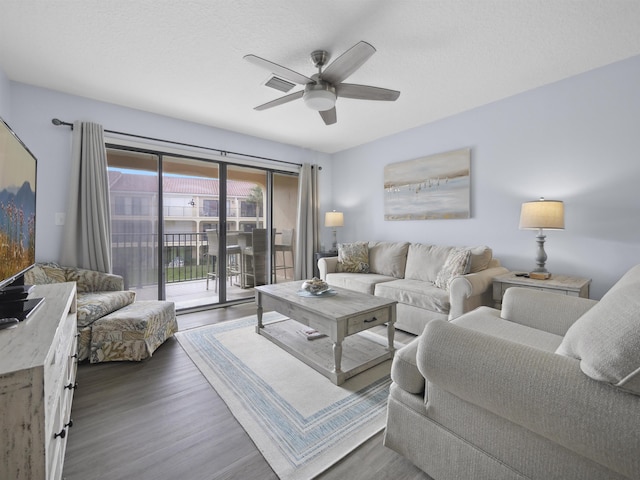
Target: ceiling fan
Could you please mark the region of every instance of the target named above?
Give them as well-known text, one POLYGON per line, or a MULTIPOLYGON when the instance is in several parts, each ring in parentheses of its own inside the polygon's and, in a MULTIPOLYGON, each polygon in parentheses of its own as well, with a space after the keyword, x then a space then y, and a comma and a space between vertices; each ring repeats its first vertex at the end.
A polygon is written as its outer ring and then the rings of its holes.
POLYGON ((255 107, 255 110, 263 110, 277 106, 302 98, 307 106, 312 109, 318 111, 326 125, 336 124, 337 118, 335 103, 338 97, 366 100, 387 101, 395 101, 400 95, 399 91, 364 85, 341 83, 364 64, 376 51, 374 47, 366 42, 360 41, 340 56, 323 70, 330 57, 328 52, 321 50, 311 52, 311 61, 318 68, 318 72, 309 77, 272 62, 251 54, 244 56, 244 59, 255 65, 265 68, 277 76, 294 83, 305 86, 304 90, 299 91, 255 107))

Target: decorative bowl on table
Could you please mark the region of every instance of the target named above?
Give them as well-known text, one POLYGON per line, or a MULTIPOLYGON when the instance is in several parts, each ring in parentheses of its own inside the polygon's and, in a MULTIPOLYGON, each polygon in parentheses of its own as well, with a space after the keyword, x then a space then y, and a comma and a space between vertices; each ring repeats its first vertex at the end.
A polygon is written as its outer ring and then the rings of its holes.
POLYGON ((329 286, 326 282, 314 276, 311 280, 307 280, 302 283, 301 290, 310 294, 315 295, 319 295, 329 290, 329 286))

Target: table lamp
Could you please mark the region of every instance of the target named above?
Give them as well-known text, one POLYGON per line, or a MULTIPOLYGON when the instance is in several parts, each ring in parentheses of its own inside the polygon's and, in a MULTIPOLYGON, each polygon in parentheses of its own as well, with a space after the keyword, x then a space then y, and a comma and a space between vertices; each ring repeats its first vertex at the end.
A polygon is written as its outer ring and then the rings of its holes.
POLYGON ((342 212, 338 212, 334 211, 325 213, 325 227, 333 227, 333 236, 332 251, 337 251, 337 236, 336 227, 340 227, 344 226, 344 218, 342 212))
POLYGON ((539 272, 543 274, 548 274, 545 264, 547 257, 544 249, 544 245, 546 236, 543 233, 543 229, 564 230, 564 207, 562 201, 552 200, 546 200, 542 197, 537 201, 526 202, 522 204, 519 229, 538 229, 537 239, 538 247, 536 259, 537 267, 533 272, 539 272))

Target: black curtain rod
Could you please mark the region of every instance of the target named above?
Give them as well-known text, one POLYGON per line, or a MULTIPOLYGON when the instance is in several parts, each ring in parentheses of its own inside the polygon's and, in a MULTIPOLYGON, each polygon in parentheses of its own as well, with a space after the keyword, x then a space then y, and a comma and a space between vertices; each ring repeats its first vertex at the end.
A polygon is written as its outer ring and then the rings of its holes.
MULTIPOLYGON (((191 144, 161 139, 133 134, 104 129, 104 132, 113 134, 120 135, 142 139, 155 141, 189 147, 208 150, 220 153, 223 157, 229 154, 242 156, 244 157, 270 161, 297 166, 302 166, 302 164, 259 156, 223 150, 191 144)), ((53 117, 52 123, 57 126, 69 126, 73 131, 73 123, 65 122, 53 117)))

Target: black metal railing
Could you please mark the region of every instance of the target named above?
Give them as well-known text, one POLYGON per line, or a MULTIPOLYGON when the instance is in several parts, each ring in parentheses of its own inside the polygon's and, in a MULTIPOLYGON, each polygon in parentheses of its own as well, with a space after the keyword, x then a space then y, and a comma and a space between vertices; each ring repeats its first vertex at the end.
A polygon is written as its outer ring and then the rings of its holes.
POLYGON ((209 261, 207 236, 203 233, 168 233, 164 234, 162 244, 158 243, 158 235, 150 233, 118 233, 112 235, 112 248, 113 272, 124 277, 125 283, 125 288, 150 286, 158 284, 159 258, 159 249, 162 249, 162 257, 164 261, 162 266, 165 282, 170 283, 205 279, 210 268, 209 261))

